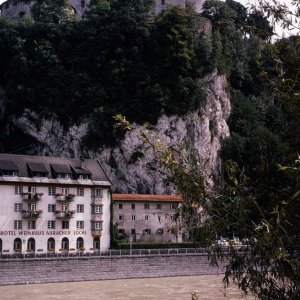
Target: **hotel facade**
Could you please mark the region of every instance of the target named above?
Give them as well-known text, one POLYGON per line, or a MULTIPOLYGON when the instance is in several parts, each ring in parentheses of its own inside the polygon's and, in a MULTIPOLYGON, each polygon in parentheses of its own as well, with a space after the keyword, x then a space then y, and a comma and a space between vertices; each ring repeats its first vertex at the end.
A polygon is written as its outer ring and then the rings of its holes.
POLYGON ((109 249, 110 243, 111 195, 110 188, 111 184, 100 164, 97 160, 31 156, 21 155, 0 154, 0 252, 8 254, 32 252, 38 253, 80 251, 105 251, 109 249))
POLYGON ((130 194, 112 194, 113 206, 113 223, 116 227, 119 238, 132 239, 132 242, 182 242, 182 229, 180 209, 182 198, 177 195, 152 195, 130 194))

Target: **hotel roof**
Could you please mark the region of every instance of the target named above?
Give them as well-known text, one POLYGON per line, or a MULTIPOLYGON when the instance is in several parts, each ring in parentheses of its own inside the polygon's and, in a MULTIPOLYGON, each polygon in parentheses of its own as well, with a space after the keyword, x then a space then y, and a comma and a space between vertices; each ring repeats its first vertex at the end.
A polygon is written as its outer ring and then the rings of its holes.
MULTIPOLYGON (((31 175, 29 171, 34 172, 42 172, 45 177, 51 182, 56 180, 55 172, 62 173, 72 173, 71 169, 72 170, 76 170, 74 176, 75 177, 79 174, 91 174, 90 180, 95 182, 96 181, 102 181, 109 182, 109 186, 110 184, 109 179, 103 170, 98 160, 93 159, 65 158, 45 156, 16 155, 13 154, 0 154, 0 169, 5 170, 9 169, 9 170, 13 169, 18 172, 18 176, 19 180, 31 180, 36 181, 35 178, 30 179, 31 175)), ((14 178, 10 178, 9 176, 0 176, 0 182, 3 181, 7 182, 10 181, 14 181, 14 178)))
POLYGON ((181 202, 182 200, 181 196, 177 195, 152 195, 146 194, 148 195, 142 194, 112 194, 112 200, 115 201, 138 201, 143 202, 147 201, 148 202, 162 202, 160 201, 167 202, 181 202))

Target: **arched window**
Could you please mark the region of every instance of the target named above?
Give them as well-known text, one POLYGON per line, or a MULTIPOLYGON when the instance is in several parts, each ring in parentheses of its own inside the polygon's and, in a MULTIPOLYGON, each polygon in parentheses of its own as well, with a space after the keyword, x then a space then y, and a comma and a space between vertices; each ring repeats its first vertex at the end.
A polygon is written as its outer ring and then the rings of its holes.
POLYGON ((33 251, 35 251, 35 239, 33 238, 29 238, 27 244, 27 249, 33 251))
POLYGON ((54 251, 55 249, 55 239, 53 238, 49 238, 47 243, 47 247, 48 251, 54 251))
POLYGON ((95 250, 100 250, 100 238, 99 237, 95 237, 93 241, 93 248, 97 249, 95 250))
POLYGON ((2 251, 2 239, 0 239, 0 254, 2 251))
POLYGON ((84 246, 84 241, 82 237, 78 237, 76 243, 76 249, 79 250, 83 250, 84 246))
POLYGON ((69 250, 69 239, 65 237, 62 239, 61 249, 62 248, 64 250, 69 250))
POLYGON ((22 242, 20 238, 16 238, 14 241, 14 251, 21 251, 22 249, 22 242))

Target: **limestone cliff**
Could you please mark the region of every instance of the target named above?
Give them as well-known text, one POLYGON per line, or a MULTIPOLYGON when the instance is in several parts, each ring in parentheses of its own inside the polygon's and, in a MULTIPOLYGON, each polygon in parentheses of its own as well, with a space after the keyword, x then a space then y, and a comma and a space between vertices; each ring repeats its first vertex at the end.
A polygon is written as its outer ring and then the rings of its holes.
MULTIPOLYGON (((35 154, 46 154, 58 156, 76 157, 87 154, 91 157, 99 159, 113 184, 113 190, 117 192, 148 193, 169 193, 174 191, 167 181, 165 175, 155 162, 153 151, 146 146, 140 138, 138 129, 127 133, 118 147, 101 149, 97 152, 87 152, 81 148, 81 140, 87 131, 87 125, 74 126, 66 132, 57 120, 44 120, 38 127, 33 120, 38 117, 31 114, 30 118, 26 115, 13 121, 15 125, 27 135, 35 139, 40 145, 35 154)), ((227 84, 225 76, 220 76, 215 72, 202 80, 207 96, 206 103, 198 110, 179 117, 162 115, 155 126, 156 133, 167 145, 175 145, 181 142, 188 136, 204 161, 208 182, 212 183, 213 179, 221 176, 221 161, 219 153, 221 148, 221 141, 230 134, 226 121, 230 113, 230 100, 226 90, 227 84)))

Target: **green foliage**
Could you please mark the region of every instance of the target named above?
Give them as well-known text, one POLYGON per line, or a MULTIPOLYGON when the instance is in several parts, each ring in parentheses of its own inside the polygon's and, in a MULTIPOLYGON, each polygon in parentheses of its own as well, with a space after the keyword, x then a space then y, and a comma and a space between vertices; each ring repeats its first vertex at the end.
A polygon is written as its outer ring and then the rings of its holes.
POLYGON ((89 10, 83 20, 76 21, 69 17, 67 4, 64 0, 50 1, 36 1, 33 7, 33 18, 16 21, 0 20, 0 30, 1 68, 0 81, 6 92, 9 102, 7 113, 21 115, 27 111, 35 112, 41 117, 56 117, 63 125, 68 126, 85 121, 89 123, 89 133, 84 142, 90 147, 97 147, 118 142, 119 132, 114 129, 112 116, 118 113, 124 114, 132 121, 142 123, 146 121, 154 123, 162 112, 181 115, 198 108, 205 97, 197 79, 211 70, 214 64, 210 63, 212 52, 211 41, 198 31, 194 13, 189 9, 185 10, 177 7, 171 7, 155 18, 149 13, 153 5, 152 1, 93 1, 89 10))

